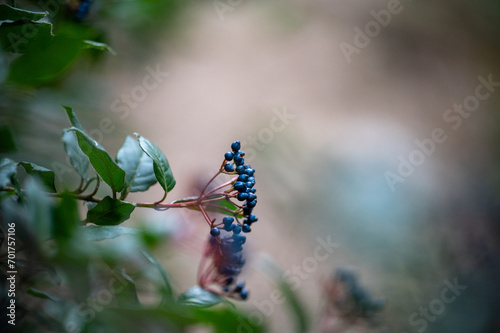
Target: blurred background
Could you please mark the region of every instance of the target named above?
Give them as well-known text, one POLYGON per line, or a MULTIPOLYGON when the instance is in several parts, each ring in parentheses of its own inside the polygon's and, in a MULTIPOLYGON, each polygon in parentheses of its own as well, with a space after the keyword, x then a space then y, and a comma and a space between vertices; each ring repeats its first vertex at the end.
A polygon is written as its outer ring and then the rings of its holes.
MULTIPOLYGON (((270 295, 277 288, 267 267, 278 267, 290 278, 313 323, 312 332, 500 332, 499 164, 500 48, 500 3, 496 1, 323 1, 145 1, 94 1, 87 16, 72 25, 90 27, 97 39, 108 44, 116 54, 89 52, 56 79, 30 87, 4 83, 0 95, 0 123, 10 126, 18 151, 7 154, 11 159, 32 161, 55 170, 59 187, 75 188, 79 178, 67 163, 60 137, 63 128, 70 126, 60 105, 71 105, 89 134, 114 155, 127 135, 138 132, 157 144, 168 158, 178 184, 166 200, 172 200, 196 194, 196 189, 216 172, 231 142, 239 139, 256 174, 259 203, 255 213, 260 217, 245 245, 248 259, 243 275, 252 294, 249 301, 239 306, 269 322, 271 332, 291 332, 293 324, 284 304, 277 304, 270 295), (339 267, 351 267, 371 294, 387 302, 376 325, 329 315, 325 286, 339 267), (336 247, 323 248, 320 260, 316 248, 334 242, 336 247)), ((175 241, 155 253, 170 275, 176 290, 185 290, 196 283, 196 270, 207 235, 206 226, 198 212, 137 210, 127 224, 150 223, 170 229, 175 241)), ((57 29, 79 4, 67 1, 63 10, 53 12, 47 2, 15 1, 26 9, 48 10, 57 29)), ((131 201, 154 201, 163 195, 158 185, 151 191, 130 196, 131 201)))

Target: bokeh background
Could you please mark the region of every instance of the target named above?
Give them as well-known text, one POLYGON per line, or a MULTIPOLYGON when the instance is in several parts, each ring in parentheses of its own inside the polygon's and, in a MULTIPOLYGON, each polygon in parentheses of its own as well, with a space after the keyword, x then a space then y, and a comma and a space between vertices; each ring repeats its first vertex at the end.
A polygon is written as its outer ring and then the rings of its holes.
MULTIPOLYGON (((498 109, 500 105, 500 84, 493 85, 489 96, 458 123, 444 118, 448 111, 474 94, 481 77, 500 83, 500 4, 496 1, 289 1, 95 1, 83 24, 93 24, 107 33, 102 37, 117 53, 85 58, 56 81, 34 89, 2 88, 0 122, 12 127, 18 150, 8 156, 16 160, 29 160, 48 167, 60 160, 57 182, 70 188, 77 186, 78 178, 66 163, 60 133, 68 124, 60 104, 72 106, 88 132, 114 154, 126 136, 138 131, 157 144, 168 158, 178 184, 169 195, 171 200, 196 194, 196 189, 216 172, 231 141, 241 139, 248 160, 256 170, 259 221, 250 235, 247 247, 248 263, 244 275, 251 290, 251 299, 240 307, 260 313, 270 324, 272 332, 290 332, 293 325, 284 304, 272 304, 272 311, 262 310, 276 286, 266 267, 273 265, 286 272, 304 264, 322 241, 329 239, 338 245, 328 257, 304 273, 296 290, 313 322, 312 332, 320 332, 325 309, 324 284, 338 267, 351 267, 374 296, 385 298, 386 305, 377 327, 335 319, 326 332, 496 332, 500 331, 499 166, 498 109), (402 159, 408 160, 419 148, 415 141, 429 140, 437 127, 447 137, 406 176, 391 184, 387 172, 397 175, 402 159), (412 314, 437 302, 447 284, 456 280, 467 288, 424 324, 411 322, 412 314), (151 71, 162 72, 154 88, 144 90, 144 80, 151 71), (394 11, 384 25, 369 23, 389 7, 394 11), (371 37, 358 37, 371 24, 371 37)), ((208 233, 202 218, 196 212, 136 210, 129 224, 150 223, 170 229, 175 241, 156 253, 179 291, 196 284, 196 268, 208 233)), ((151 192, 132 195, 129 200, 152 201, 162 196, 159 185, 151 192)), ((24 3, 34 10, 41 6, 35 2, 24 3)))

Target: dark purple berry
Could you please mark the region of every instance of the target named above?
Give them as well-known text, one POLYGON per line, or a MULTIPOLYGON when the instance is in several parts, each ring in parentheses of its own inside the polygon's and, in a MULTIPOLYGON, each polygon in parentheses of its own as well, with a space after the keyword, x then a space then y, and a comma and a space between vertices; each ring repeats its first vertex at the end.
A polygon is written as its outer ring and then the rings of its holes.
POLYGON ((233 152, 228 152, 223 156, 225 156, 225 160, 230 161, 232 160, 234 155, 233 152))
POLYGON ((231 149, 235 152, 236 152, 241 148, 241 144, 240 141, 236 141, 231 144, 231 149))
POLYGON ((211 229, 210 234, 214 237, 216 237, 220 235, 220 229, 216 227, 215 227, 211 229))
POLYGON ((234 165, 230 163, 226 163, 224 166, 225 171, 228 172, 233 172, 234 170, 234 165))

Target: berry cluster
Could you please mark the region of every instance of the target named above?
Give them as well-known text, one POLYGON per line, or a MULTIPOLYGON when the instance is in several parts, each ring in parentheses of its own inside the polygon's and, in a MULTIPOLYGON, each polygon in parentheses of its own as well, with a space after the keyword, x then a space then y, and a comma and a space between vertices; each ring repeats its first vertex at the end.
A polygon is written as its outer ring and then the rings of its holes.
MULTIPOLYGON (((211 227, 210 233, 211 237, 204 257, 211 259, 212 267, 200 276, 199 281, 202 288, 212 283, 221 286, 225 296, 236 297, 245 300, 248 296, 248 290, 244 288, 245 282, 236 282, 236 278, 240 273, 245 262, 242 251, 247 237, 242 234, 251 232, 251 225, 259 220, 252 212, 257 203, 254 174, 255 170, 244 162, 245 153, 240 150, 241 146, 240 141, 234 141, 231 146, 232 151, 225 153, 223 162, 218 173, 222 173, 236 176, 226 184, 229 188, 223 192, 226 200, 236 207, 236 211, 231 211, 232 215, 224 217, 220 223, 208 220, 211 227), (235 199, 243 203, 232 202, 235 199), (244 218, 241 223, 239 218, 244 218)), ((213 193, 212 189, 209 194, 213 193)))
POLYGON ((356 274, 351 270, 342 268, 338 268, 333 277, 333 281, 326 287, 326 294, 330 300, 330 304, 340 316, 347 318, 360 318, 369 320, 374 318, 376 314, 382 310, 385 304, 385 300, 380 298, 374 298, 367 289, 360 284, 356 274))

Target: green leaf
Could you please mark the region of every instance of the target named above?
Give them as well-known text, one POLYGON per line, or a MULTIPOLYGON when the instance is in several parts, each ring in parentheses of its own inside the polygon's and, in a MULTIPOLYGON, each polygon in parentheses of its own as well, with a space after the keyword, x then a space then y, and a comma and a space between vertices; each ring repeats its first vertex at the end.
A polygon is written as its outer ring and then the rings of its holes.
POLYGON ((55 80, 58 77, 72 65, 78 57, 84 45, 82 40, 65 36, 55 36, 36 53, 31 50, 13 61, 10 66, 10 71, 8 75, 8 82, 26 86, 35 86, 55 80))
POLYGON ((53 41, 52 24, 44 22, 18 21, 11 23, 4 23, 0 25, 0 44, 5 52, 17 53, 21 54, 30 53, 38 53, 44 50, 42 49, 53 41))
POLYGON ((104 43, 97 42, 89 40, 85 40, 83 41, 85 46, 85 48, 96 49, 102 51, 106 51, 112 54, 112 55, 116 55, 116 52, 108 45, 104 43))
POLYGON ((91 163, 95 170, 102 178, 113 190, 118 192, 123 190, 125 178, 125 171, 121 169, 107 152, 101 145, 86 134, 86 133, 75 127, 73 127, 68 130, 76 133, 78 139, 78 143, 82 151, 88 156, 91 163))
POLYGON ((66 153, 69 157, 71 165, 83 179, 88 179, 88 174, 89 158, 83 152, 80 148, 77 139, 76 134, 71 132, 66 129, 63 132, 62 139, 64 147, 66 153))
POLYGON ((296 332, 309 332, 309 320, 306 312, 302 304, 303 304, 291 287, 289 283, 286 279, 281 279, 281 281, 279 284, 280 289, 287 301, 287 305, 291 315, 291 317, 295 319, 296 325, 296 332))
POLYGON ((0 125, 0 153, 4 153, 11 152, 16 150, 16 148, 13 136, 9 126, 4 125, 0 125))
POLYGON ((53 223, 53 203, 47 196, 46 192, 42 188, 37 179, 30 178, 26 180, 25 195, 27 203, 29 216, 28 222, 31 224, 31 231, 35 236, 39 245, 45 242, 52 237, 53 223))
POLYGON ((24 20, 37 21, 45 17, 49 13, 45 12, 37 12, 29 11, 17 8, 15 8, 5 4, 0 4, 0 21, 11 21, 24 20))
POLYGON ((64 193, 54 209, 53 229, 52 232, 53 236, 57 241, 61 242, 70 241, 75 233, 75 231, 80 224, 80 220, 78 206, 76 200, 71 193, 64 193))
POLYGON ((4 188, 12 185, 12 177, 14 177, 16 173, 17 163, 7 158, 2 158, 0 161, 0 188, 4 188))
POLYGON ((135 209, 135 205, 128 203, 106 196, 103 200, 96 205, 93 209, 89 210, 87 214, 87 218, 86 222, 93 223, 99 225, 116 225, 121 223, 129 219, 130 215, 133 211, 135 209))
POLYGON ((202 307, 208 307, 213 306, 220 303, 224 301, 222 297, 205 290, 198 286, 194 286, 187 291, 183 294, 179 296, 179 302, 187 306, 202 307))
POLYGON ((175 186, 176 182, 173 175, 171 170, 167 159, 160 149, 148 140, 138 134, 136 134, 139 144, 141 148, 153 161, 154 171, 156 178, 166 193, 172 190, 175 186))
MULTIPOLYGON (((68 156, 69 156, 71 165, 83 179, 88 179, 88 172, 89 160, 88 158, 79 147, 77 138, 75 133, 71 133, 66 128, 63 132, 62 139, 65 151, 68 156)), ((61 106, 66 112, 71 124, 82 131, 84 131, 82 126, 79 121, 76 115, 73 111, 71 107, 65 106, 61 106)))
MULTIPOLYGON (((216 194, 218 195, 212 195, 205 197, 205 200, 211 200, 220 199, 216 201, 212 201, 204 205, 205 210, 212 212, 220 213, 225 214, 232 214, 237 217, 242 219, 243 215, 243 212, 235 213, 238 211, 238 207, 237 207, 228 200, 226 198, 224 195, 216 194)), ((173 203, 181 203, 197 201, 198 197, 194 196, 192 197, 188 197, 170 202, 173 203)), ((197 206, 187 206, 188 210, 189 209, 200 211, 200 208, 197 206)))
POLYGON ((90 225, 82 227, 82 229, 84 238, 90 241, 99 241, 116 238, 125 235, 134 235, 139 233, 138 229, 119 226, 99 225, 90 225))
POLYGON ((57 302, 61 301, 61 299, 48 293, 42 291, 34 288, 28 288, 26 292, 30 295, 38 298, 51 300, 52 301, 57 302))
POLYGON ((45 186, 48 188, 50 193, 55 193, 56 191, 54 183, 55 179, 55 175, 53 171, 44 167, 39 166, 33 163, 27 162, 20 162, 19 165, 23 166, 26 171, 29 175, 36 176, 40 178, 45 186))
POLYGON ((63 105, 61 105, 61 106, 66 112, 71 124, 76 128, 82 131, 84 131, 84 130, 79 120, 71 107, 63 105))
POLYGON ((171 300, 173 293, 173 291, 166 272, 162 265, 157 261, 155 257, 146 250, 141 251, 145 258, 155 267, 156 267, 160 274, 164 283, 164 287, 163 290, 164 290, 162 302, 163 304, 167 299, 171 300))
POLYGON ((128 135, 117 154, 117 164, 126 172, 124 193, 130 192, 145 191, 157 182, 154 172, 153 161, 140 147, 137 141, 128 135))

